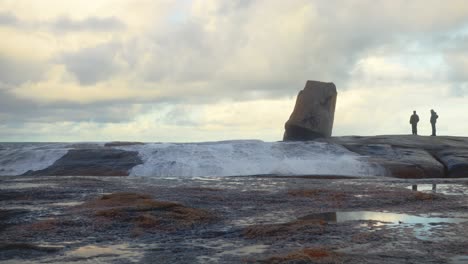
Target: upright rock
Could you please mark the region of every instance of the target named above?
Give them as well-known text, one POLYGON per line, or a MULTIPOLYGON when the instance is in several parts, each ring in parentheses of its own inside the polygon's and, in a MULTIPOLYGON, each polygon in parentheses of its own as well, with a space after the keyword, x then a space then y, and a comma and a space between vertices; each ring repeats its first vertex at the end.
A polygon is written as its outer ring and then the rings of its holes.
POLYGON ((305 140, 310 140, 322 137, 330 137, 332 132, 337 95, 336 86, 332 83, 328 83, 308 80, 304 89, 299 92, 294 109, 289 119, 285 125, 284 141, 305 140))

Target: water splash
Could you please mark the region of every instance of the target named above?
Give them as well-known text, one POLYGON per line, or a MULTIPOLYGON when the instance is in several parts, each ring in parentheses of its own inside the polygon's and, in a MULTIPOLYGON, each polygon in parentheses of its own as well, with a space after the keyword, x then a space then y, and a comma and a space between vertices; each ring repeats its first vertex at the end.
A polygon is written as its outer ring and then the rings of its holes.
POLYGON ((0 175, 4 176, 15 175, 20 175, 30 170, 41 170, 50 166, 68 152, 67 144, 55 143, 2 143, 0 146, 0 175))
POLYGON ((196 143, 160 143, 132 146, 118 147, 127 150, 138 151, 143 163, 133 168, 130 172, 130 176, 152 176, 156 177, 169 176, 187 176, 191 177, 204 176, 232 176, 272 174, 277 175, 334 175, 361 176, 382 175, 379 169, 366 162, 363 158, 339 145, 317 142, 265 142, 254 140, 243 140, 241 141, 231 141, 196 143))

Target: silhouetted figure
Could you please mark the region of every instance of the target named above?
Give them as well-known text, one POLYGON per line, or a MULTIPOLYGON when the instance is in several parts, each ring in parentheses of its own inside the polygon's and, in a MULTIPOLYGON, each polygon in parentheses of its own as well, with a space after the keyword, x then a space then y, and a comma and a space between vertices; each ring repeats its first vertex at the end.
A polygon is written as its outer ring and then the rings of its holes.
POLYGON ((417 124, 419 121, 419 117, 416 113, 416 111, 413 111, 413 115, 411 115, 410 120, 411 121, 409 121, 412 126, 412 133, 413 135, 417 135, 417 124))
POLYGON ((432 128, 432 135, 430 136, 436 136, 436 124, 438 117, 437 113, 432 109, 430 110, 431 114, 430 121, 432 128))

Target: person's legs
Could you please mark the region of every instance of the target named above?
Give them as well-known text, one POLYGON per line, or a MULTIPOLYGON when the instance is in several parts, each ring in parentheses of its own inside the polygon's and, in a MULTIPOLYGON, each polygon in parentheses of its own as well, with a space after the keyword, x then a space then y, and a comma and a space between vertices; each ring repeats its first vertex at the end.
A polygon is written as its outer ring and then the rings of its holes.
POLYGON ((417 125, 412 124, 412 133, 413 135, 417 135, 417 125))
POLYGON ((436 136, 436 130, 435 123, 431 123, 432 131, 432 136, 436 136))

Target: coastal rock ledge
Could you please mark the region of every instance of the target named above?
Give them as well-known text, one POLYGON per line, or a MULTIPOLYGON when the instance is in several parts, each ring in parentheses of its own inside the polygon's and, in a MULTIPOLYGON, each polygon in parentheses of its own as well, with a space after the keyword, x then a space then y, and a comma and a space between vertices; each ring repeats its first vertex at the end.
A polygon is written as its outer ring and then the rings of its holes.
POLYGON ((468 137, 440 136, 435 137, 427 136, 399 135, 384 135, 382 136, 348 136, 317 139, 319 141, 341 145, 350 150, 360 155, 368 157, 370 161, 386 169, 388 176, 400 178, 463 178, 468 177, 468 137))
MULTIPOLYGON (((380 169, 374 174, 377 176, 381 175, 400 178, 468 178, 468 137, 436 136, 438 137, 405 135, 385 135, 381 136, 351 136, 320 138, 313 140, 317 142, 325 142, 341 149, 345 148, 361 157, 363 161, 370 163, 371 167, 380 169)), ((22 158, 27 160, 33 157, 47 158, 49 154, 44 150, 45 146, 39 145, 33 150, 29 147, 15 150, 14 145, 9 145, 7 149, 0 149, 0 157, 4 157, 3 163, 0 161, 0 175, 9 176, 23 175, 28 176, 129 176, 135 167, 145 163, 140 151, 146 149, 145 145, 125 142, 106 146, 91 144, 73 144, 64 146, 67 152, 48 165, 37 169, 32 169, 15 174, 11 172, 14 166, 24 166, 25 160, 15 160, 22 158), (7 163, 13 161, 12 165, 7 163)), ((299 144, 308 144, 314 142, 305 142, 303 143, 281 143, 283 147, 301 149, 299 144)), ((161 169, 173 174, 170 168, 174 162, 160 162, 161 169)), ((155 158, 163 158, 159 152, 154 151, 155 158)))

